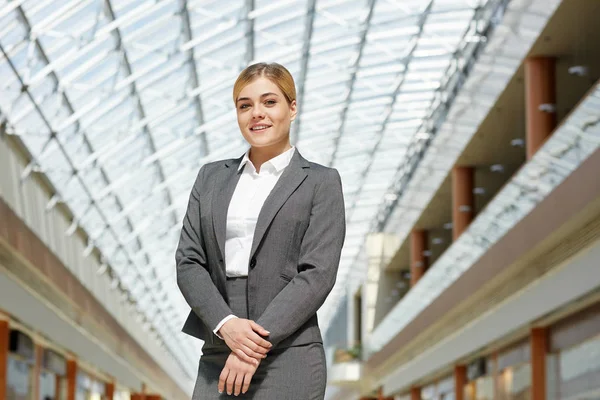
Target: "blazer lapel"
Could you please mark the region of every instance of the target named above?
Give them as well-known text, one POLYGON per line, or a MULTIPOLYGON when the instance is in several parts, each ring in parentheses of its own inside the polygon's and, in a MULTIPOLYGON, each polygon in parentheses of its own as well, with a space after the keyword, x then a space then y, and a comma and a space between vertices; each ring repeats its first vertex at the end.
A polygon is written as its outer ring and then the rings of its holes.
POLYGON ((235 189, 241 175, 241 171, 237 171, 243 156, 238 159, 227 161, 224 167, 215 178, 214 186, 217 188, 212 200, 212 207, 213 227, 218 247, 224 260, 225 250, 226 230, 227 216, 229 205, 235 189))
POLYGON ((259 214, 254 234, 250 257, 253 257, 265 233, 271 222, 277 213, 291 195, 307 176, 305 168, 309 168, 309 164, 299 153, 296 148, 289 165, 286 168, 273 189, 265 201, 259 214))

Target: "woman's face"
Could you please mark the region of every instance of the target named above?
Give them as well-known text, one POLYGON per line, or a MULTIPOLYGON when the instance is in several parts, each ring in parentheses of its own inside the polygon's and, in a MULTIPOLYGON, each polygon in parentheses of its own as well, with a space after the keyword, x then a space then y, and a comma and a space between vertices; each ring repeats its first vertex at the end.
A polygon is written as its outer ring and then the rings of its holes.
POLYGON ((238 124, 243 136, 252 147, 268 147, 289 144, 289 134, 291 121, 296 117, 296 104, 295 100, 289 105, 284 95, 277 85, 267 78, 261 76, 243 88, 236 100, 236 107, 238 124))

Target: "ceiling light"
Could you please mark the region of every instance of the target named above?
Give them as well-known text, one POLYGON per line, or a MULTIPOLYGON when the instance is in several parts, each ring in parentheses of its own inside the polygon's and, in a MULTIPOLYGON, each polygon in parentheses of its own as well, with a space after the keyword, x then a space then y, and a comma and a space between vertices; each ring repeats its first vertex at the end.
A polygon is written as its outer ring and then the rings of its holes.
POLYGON ((524 139, 520 138, 515 139, 511 140, 511 145, 514 147, 524 147, 525 143, 524 139))
POLYGON ((477 187, 473 189, 473 193, 477 195, 484 195, 486 192, 485 188, 481 187, 477 187))
POLYGON ((443 225, 444 229, 449 230, 451 230, 453 228, 453 224, 452 222, 448 222, 443 225))
POLYGON ((572 75, 581 76, 580 77, 588 75, 588 67, 583 65, 577 65, 569 67, 568 72, 568 73, 572 75))
POLYGON ((386 193, 384 196, 384 200, 387 201, 393 201, 397 199, 398 197, 398 195, 394 193, 386 193))
POLYGON ((491 172, 497 172, 499 173, 504 172, 504 166, 501 164, 495 164, 491 166, 490 169, 491 172))
POLYGON ((555 113, 556 111, 556 105, 551 103, 543 103, 545 104, 540 104, 538 108, 541 111, 548 113, 555 113))
POLYGON ((441 238, 433 238, 432 240, 432 244, 437 245, 441 244, 445 241, 441 238))

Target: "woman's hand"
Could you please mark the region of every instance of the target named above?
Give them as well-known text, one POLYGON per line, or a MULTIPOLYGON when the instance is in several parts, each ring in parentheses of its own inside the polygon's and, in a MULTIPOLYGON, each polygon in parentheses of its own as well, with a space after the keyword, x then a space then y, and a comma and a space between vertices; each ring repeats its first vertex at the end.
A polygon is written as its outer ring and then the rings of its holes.
POLYGON ((218 388, 219 393, 223 393, 226 386, 228 396, 233 393, 236 397, 241 393, 245 394, 248 390, 252 379, 258 366, 253 363, 246 362, 239 358, 233 351, 229 356, 223 369, 219 379, 218 388))
POLYGON ((252 320, 237 318, 233 318, 228 321, 220 328, 219 333, 229 348, 242 360, 248 363, 252 363, 257 366, 262 358, 264 358, 273 345, 265 339, 258 335, 266 336, 270 333, 252 320))

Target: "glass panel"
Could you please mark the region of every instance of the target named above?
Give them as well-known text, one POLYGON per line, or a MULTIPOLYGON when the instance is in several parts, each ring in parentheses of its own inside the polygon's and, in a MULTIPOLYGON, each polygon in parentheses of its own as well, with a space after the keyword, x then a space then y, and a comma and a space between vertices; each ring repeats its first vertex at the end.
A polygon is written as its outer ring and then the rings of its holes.
POLYGON ((32 393, 32 369, 30 364, 9 355, 8 359, 7 374, 7 385, 6 387, 8 400, 30 400, 32 393))
MULTIPOLYGON (((390 182, 406 159, 406 150, 428 113, 451 58, 470 23, 477 2, 449 1, 431 3, 418 0, 370 2, 363 0, 317 1, 314 15, 308 14, 308 0, 256 1, 254 10, 247 9, 245 0, 183 2, 172 0, 153 2, 138 0, 108 1, 101 4, 93 0, 53 2, 25 2, 0 19, 0 40, 17 72, 3 59, 0 63, 0 110, 74 213, 78 224, 96 238, 95 243, 129 291, 131 282, 141 282, 152 287, 154 276, 163 276, 178 240, 177 234, 195 175, 203 163, 239 156, 247 149, 238 131, 231 101, 232 84, 243 67, 256 60, 277 61, 289 68, 302 92, 297 145, 307 159, 341 169, 348 210, 348 230, 359 234, 346 242, 346 256, 340 266, 340 276, 346 276, 382 203, 390 182), (20 91, 22 79, 35 102, 20 91)), ((191 340, 176 340, 181 324, 168 317, 164 339, 182 354, 194 354, 191 340)), ((183 316, 188 307, 179 300, 171 271, 165 279, 173 284, 165 285, 166 298, 183 316)), ((194 360, 186 365, 193 376, 196 367, 194 360)), ((165 297, 165 293, 156 293, 152 300, 165 297)))

